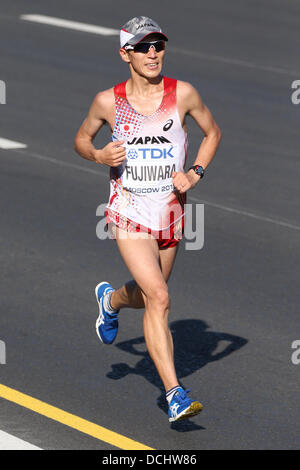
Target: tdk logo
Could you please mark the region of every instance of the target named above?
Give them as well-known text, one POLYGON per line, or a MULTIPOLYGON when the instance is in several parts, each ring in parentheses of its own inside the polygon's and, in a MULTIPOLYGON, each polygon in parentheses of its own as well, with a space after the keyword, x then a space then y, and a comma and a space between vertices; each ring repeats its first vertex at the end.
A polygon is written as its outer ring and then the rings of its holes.
POLYGON ((134 159, 138 158, 138 152, 136 150, 132 149, 127 152, 127 157, 130 159, 134 159))
POLYGON ((148 159, 152 159, 169 158, 167 157, 173 158, 176 156, 172 154, 172 151, 174 147, 173 146, 168 149, 152 148, 140 148, 136 150, 134 149, 130 149, 127 153, 127 157, 130 159, 135 159, 139 157, 141 157, 143 160, 148 159))

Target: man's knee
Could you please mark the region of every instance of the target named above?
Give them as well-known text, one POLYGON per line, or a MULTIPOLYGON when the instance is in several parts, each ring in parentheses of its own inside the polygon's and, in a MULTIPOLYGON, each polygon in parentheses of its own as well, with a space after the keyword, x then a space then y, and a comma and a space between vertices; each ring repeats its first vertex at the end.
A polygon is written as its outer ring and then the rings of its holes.
POLYGON ((167 286, 157 286, 153 288, 145 295, 145 305, 151 307, 161 308, 165 310, 169 309, 170 303, 170 299, 169 295, 168 288, 167 286))

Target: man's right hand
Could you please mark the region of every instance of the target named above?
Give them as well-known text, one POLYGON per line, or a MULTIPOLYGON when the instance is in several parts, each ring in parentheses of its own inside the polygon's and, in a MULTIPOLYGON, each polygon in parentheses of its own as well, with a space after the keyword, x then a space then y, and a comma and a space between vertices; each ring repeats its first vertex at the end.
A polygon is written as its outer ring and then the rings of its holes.
POLYGON ((121 145, 125 142, 124 141, 117 141, 111 142, 104 147, 103 149, 95 150, 94 154, 95 162, 98 163, 105 164, 112 167, 116 167, 120 165, 126 158, 126 149, 121 145))

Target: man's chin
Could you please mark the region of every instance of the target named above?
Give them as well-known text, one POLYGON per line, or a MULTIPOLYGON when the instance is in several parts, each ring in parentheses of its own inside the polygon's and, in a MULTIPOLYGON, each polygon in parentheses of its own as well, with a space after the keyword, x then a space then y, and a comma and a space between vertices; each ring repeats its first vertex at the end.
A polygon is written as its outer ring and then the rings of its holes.
POLYGON ((142 72, 144 72, 144 76, 150 79, 158 79, 160 77, 162 68, 160 67, 156 68, 158 69, 152 70, 147 69, 142 72))

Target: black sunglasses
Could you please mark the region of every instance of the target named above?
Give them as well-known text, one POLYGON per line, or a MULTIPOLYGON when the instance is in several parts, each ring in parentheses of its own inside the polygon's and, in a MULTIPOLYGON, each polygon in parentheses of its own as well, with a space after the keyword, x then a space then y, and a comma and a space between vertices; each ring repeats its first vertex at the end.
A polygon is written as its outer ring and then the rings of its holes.
POLYGON ((165 41, 159 40, 158 41, 148 42, 140 42, 137 44, 133 46, 134 45, 125 45, 124 48, 126 50, 134 50, 134 52, 148 53, 149 49, 153 46, 155 48, 156 52, 159 52, 165 49, 165 41))

